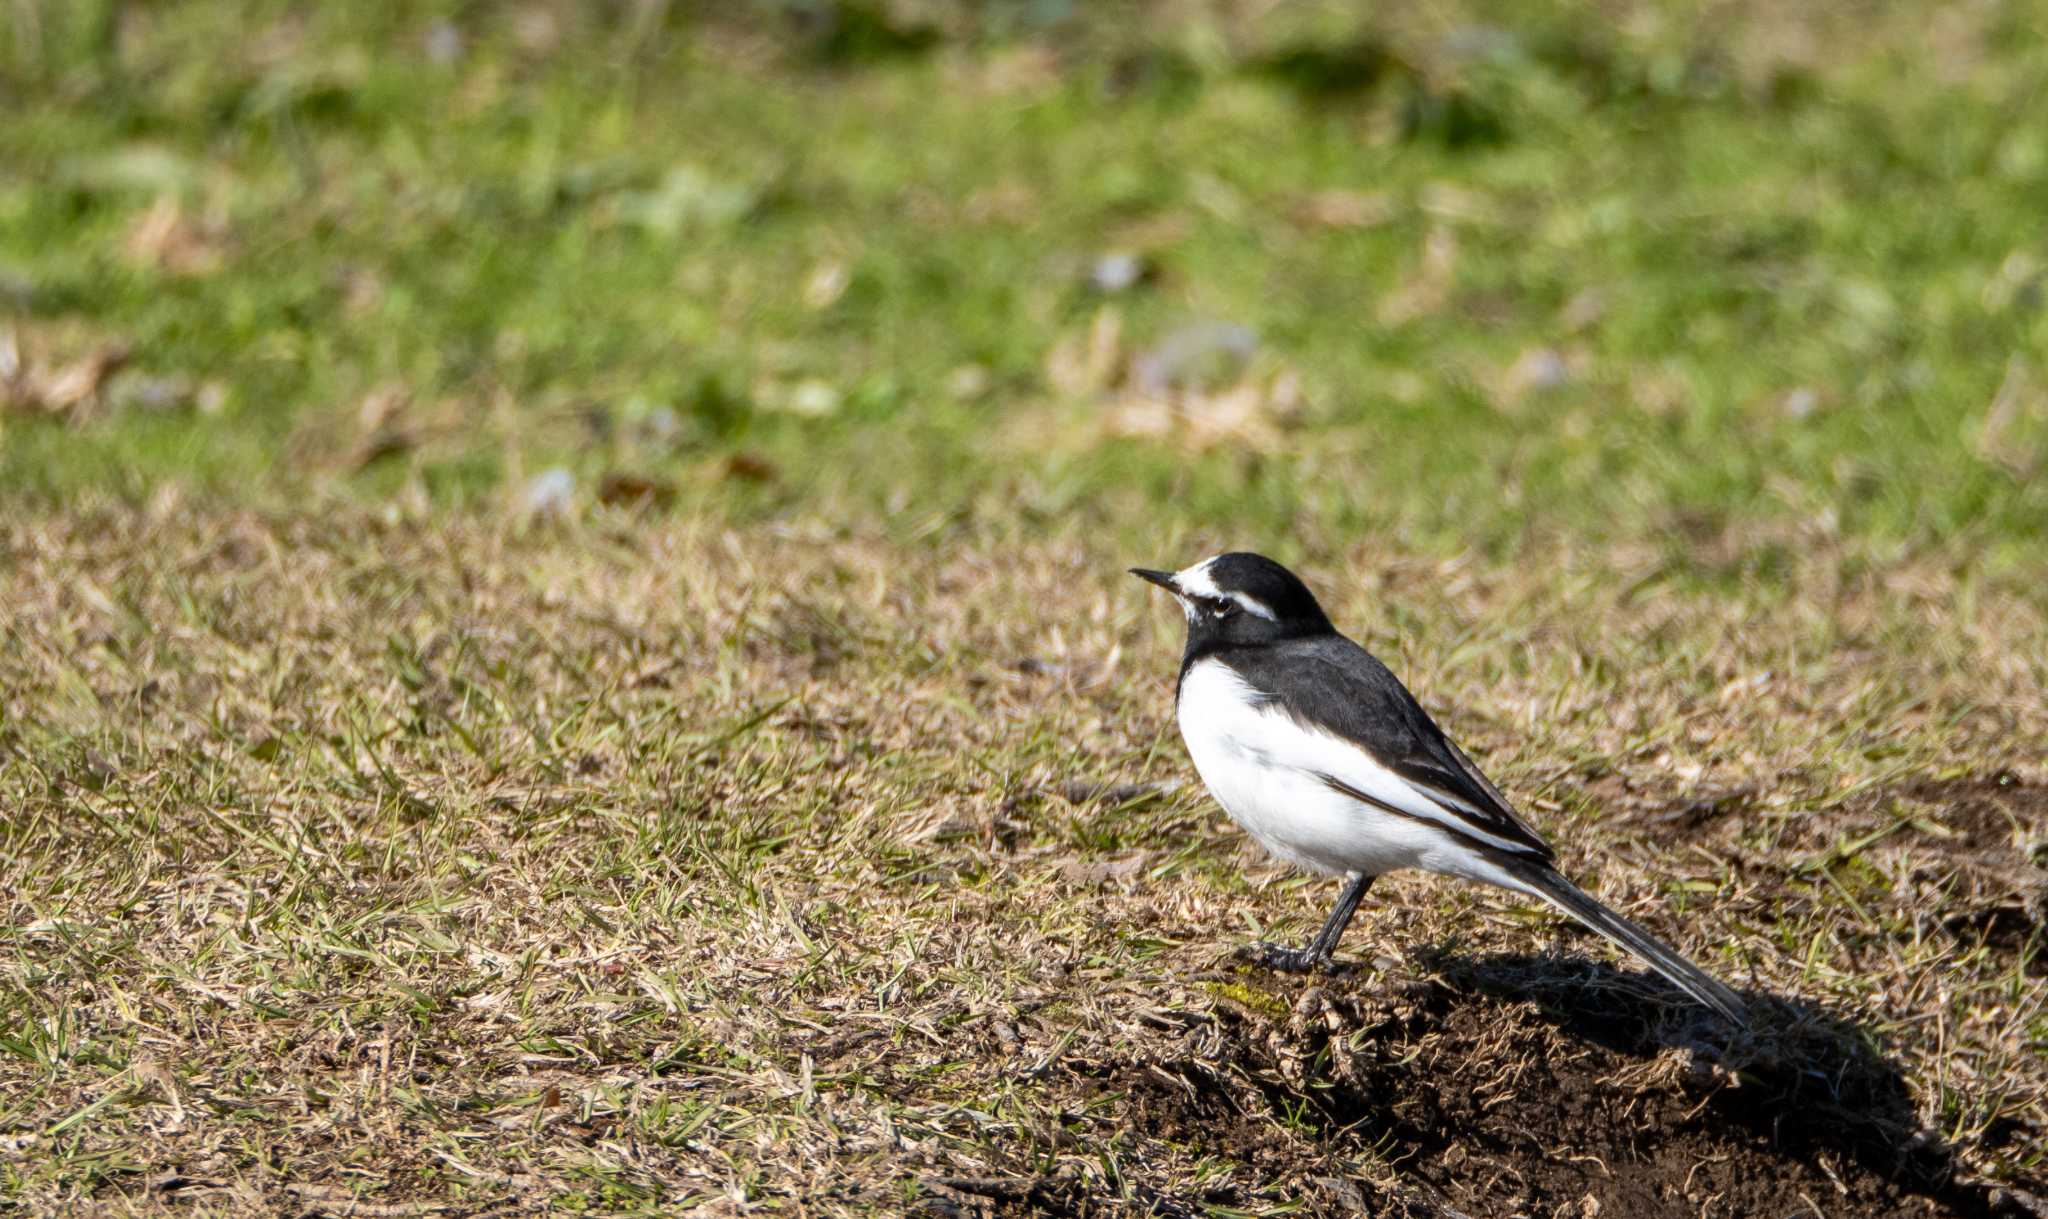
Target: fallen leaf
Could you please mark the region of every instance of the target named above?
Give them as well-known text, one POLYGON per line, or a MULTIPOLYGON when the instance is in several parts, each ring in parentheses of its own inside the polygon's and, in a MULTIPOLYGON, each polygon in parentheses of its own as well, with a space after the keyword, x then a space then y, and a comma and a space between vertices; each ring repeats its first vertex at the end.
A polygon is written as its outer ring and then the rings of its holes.
POLYGON ((751 212, 758 202, 758 194, 751 186, 719 180, 691 165, 679 165, 670 169, 658 184, 649 189, 622 193, 615 201, 615 218, 661 237, 675 237, 686 231, 722 227, 735 223, 751 212))
POLYGON ((992 381, 988 368, 977 363, 969 363, 958 366, 949 373, 945 381, 945 388, 950 397, 962 402, 977 400, 985 396, 992 387, 992 381))
POLYGON ((157 376, 129 372, 111 378, 106 397, 116 411, 140 411, 148 413, 167 413, 186 409, 195 405, 199 389, 191 378, 179 375, 157 376))
POLYGON ((1526 349, 1517 358, 1496 380, 1492 395, 1496 408, 1512 412, 1533 396, 1561 388, 1572 381, 1576 374, 1574 359, 1552 347, 1538 346, 1526 349))
POLYGON ((1445 182, 1433 182, 1424 187, 1417 204, 1425 213, 1443 220, 1476 225, 1494 225, 1505 223, 1507 217, 1499 206, 1486 196, 1468 188, 1445 182))
POLYGON ((206 222, 193 220, 174 194, 162 194, 129 228, 122 247, 127 259, 138 266, 178 276, 202 276, 218 270, 224 261, 225 223, 217 220, 206 222))
POLYGON ((2039 258, 2026 249, 2015 249, 2005 259, 1996 274, 1987 281, 1980 295, 1981 305, 1990 313, 2030 312, 2039 307, 2044 297, 2044 285, 2048 285, 2048 270, 2039 258))
POLYGON ((1153 852, 1137 851, 1112 859, 1102 860, 1067 857, 1060 860, 1057 866, 1062 878, 1075 885, 1091 886, 1132 877, 1143 871, 1151 861, 1153 852))
POLYGON ((544 55, 557 50, 562 38, 561 24, 554 5, 547 3, 532 3, 519 10, 511 19, 511 27, 514 39, 522 50, 535 54, 544 55))
POLYGON ((971 81, 983 93, 994 96, 1041 96, 1057 88, 1062 79, 1062 67, 1058 52, 1042 43, 1025 43, 989 54, 979 61, 971 81))
POLYGON ((808 417, 821 417, 835 413, 841 405, 842 398, 838 390, 829 383, 820 379, 812 378, 799 382, 782 401, 783 408, 791 413, 808 417))
POLYGON ((1588 288, 1577 293, 1566 302, 1559 312, 1559 323, 1566 331, 1576 334, 1593 326, 1604 316, 1607 306, 1606 294, 1599 288, 1588 288))
POLYGON ((54 372, 35 385, 32 391, 38 407, 45 412, 69 416, 75 423, 85 417, 98 402, 102 389, 113 373, 123 367, 131 357, 131 349, 125 344, 111 344, 98 348, 86 356, 54 372))
POLYGON ((465 48, 465 40, 459 28, 449 21, 443 20, 432 24, 425 33, 422 48, 428 61, 438 66, 451 66, 462 58, 465 48))
POLYGON ((190 192, 200 184, 200 172, 196 163, 182 154, 160 145, 137 143, 73 158, 60 167, 60 176, 68 183, 86 191, 107 194, 136 194, 153 197, 190 192))
POLYGON ((411 394, 403 385, 388 384, 371 391, 364 398, 357 409, 359 429, 366 433, 397 424, 410 403, 411 394))
POLYGON ((966 219, 974 225, 1015 224, 1030 220, 1038 211, 1037 194, 1028 186, 1011 179, 974 192, 965 201, 963 210, 966 219))
POLYGON ((2035 384, 2029 365, 2016 353, 2008 359, 2004 377, 1977 431, 1974 450, 1979 459, 1998 466, 2018 479, 2030 478, 2042 464, 2044 444, 2043 430, 2048 428, 2048 396, 2035 384))
POLYGON ((1069 397, 1083 397, 1106 390, 1114 381, 1122 361, 1122 316, 1113 308, 1106 306, 1096 312, 1085 335, 1067 337, 1054 344, 1046 359, 1047 378, 1058 392, 1069 397))
POLYGON ((835 260, 821 263, 811 271, 805 282, 802 297, 805 306, 814 311, 822 311, 829 308, 841 299, 850 284, 850 272, 845 262, 835 260))
POLYGON ((724 464, 724 472, 727 477, 735 480, 762 483, 773 481, 779 476, 779 469, 764 457, 747 451, 740 451, 729 455, 724 464))
POLYGON ((1299 375, 1290 367, 1282 366, 1264 374, 1249 370, 1238 380, 1218 390, 1180 389, 1157 394, 1134 392, 1112 405, 1105 415, 1110 434, 1131 438, 1174 441, 1194 453, 1226 444, 1250 451, 1269 452, 1280 448, 1283 433, 1298 424, 1304 399, 1299 375))
POLYGON ((672 483, 644 476, 614 472, 604 476, 600 482, 597 493, 599 502, 608 506, 642 506, 667 507, 675 500, 676 490, 672 483))
POLYGON ((1789 390, 1778 396, 1777 407, 1780 414, 1791 420, 1802 421, 1813 416, 1827 404, 1823 395, 1813 388, 1801 386, 1789 390))
POLYGON ((389 458, 405 453, 414 447, 415 438, 407 432, 388 427, 363 438, 350 452, 344 463, 351 473, 356 473, 389 458))
POLYGON ((1301 226, 1336 229, 1353 229, 1375 227, 1390 222, 1398 212, 1398 204, 1393 195, 1387 192, 1364 193, 1344 190, 1325 190, 1310 194, 1299 201, 1293 209, 1294 220, 1301 226))
POLYGON ((417 435, 406 425, 405 416, 411 404, 411 393, 404 385, 388 384, 371 391, 358 406, 357 417, 359 437, 342 464, 352 472, 358 472, 380 461, 410 450, 417 442, 417 435))
POLYGON ((1258 349, 1258 336, 1250 328, 1231 322, 1205 321, 1188 324, 1173 331, 1132 361, 1130 381, 1139 392, 1157 397, 1178 389, 1199 388, 1235 380, 1258 349))
POLYGON ((1438 225, 1428 233, 1417 265, 1404 282, 1381 300, 1377 313, 1379 321, 1385 325, 1402 325, 1442 311, 1448 303, 1455 276, 1458 248, 1456 235, 1449 227, 1438 225))

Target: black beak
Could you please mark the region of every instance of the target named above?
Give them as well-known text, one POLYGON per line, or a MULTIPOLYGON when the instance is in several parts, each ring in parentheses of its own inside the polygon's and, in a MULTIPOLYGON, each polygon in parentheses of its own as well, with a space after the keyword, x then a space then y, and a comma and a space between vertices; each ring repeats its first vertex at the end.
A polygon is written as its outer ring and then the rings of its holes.
POLYGON ((1172 572, 1138 568, 1131 568, 1129 573, 1165 589, 1178 595, 1179 589, 1172 572))

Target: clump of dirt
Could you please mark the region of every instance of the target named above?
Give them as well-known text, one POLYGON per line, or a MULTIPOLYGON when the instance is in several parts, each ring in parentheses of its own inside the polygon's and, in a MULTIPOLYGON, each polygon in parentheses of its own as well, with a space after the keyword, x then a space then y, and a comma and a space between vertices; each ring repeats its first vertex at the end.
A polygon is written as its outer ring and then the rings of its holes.
MULTIPOLYGON (((1996 854, 2017 854, 2023 841, 2042 842, 2048 835, 2048 787, 2029 786, 2008 771, 1988 776, 1919 781, 1901 788, 1896 794, 1934 809, 1934 819, 1951 835, 1946 838, 1916 828, 1917 836, 1960 851, 1996 854)), ((2029 862, 2048 866, 2047 856, 2029 862)))
POLYGON ((1687 839, 1702 835, 1708 828, 1755 807, 1757 795, 1756 789, 1746 787, 1692 797, 1644 810, 1636 820, 1651 832, 1660 836, 1687 839))
POLYGON ((1957 937, 1976 940, 1999 952, 2024 959, 2028 974, 2048 977, 2048 952, 2041 947, 2048 934, 2048 788, 2026 784, 2007 771, 1984 777, 1921 781, 1900 789, 1892 803, 1926 810, 1908 827, 1909 840, 1956 874, 1949 886, 1951 911, 1941 920, 1944 927, 1957 937))
MULTIPOLYGON (((1705 1013, 1652 996, 1639 978, 1599 964, 1546 957, 1500 956, 1435 960, 1433 976, 1390 987, 1334 981, 1291 991, 1284 1017, 1226 1001, 1189 1029, 1178 1048, 1148 1060, 1098 1064, 1095 1085, 1121 1099, 1127 1119, 1155 1138, 1259 1167, 1290 1150, 1276 1123, 1255 1119, 1277 1113, 1349 1162, 1371 1166, 1355 1180, 1327 1183, 1373 1214, 1681 1217, 1810 1214, 1837 1216, 2023 1216, 2048 1192, 2039 1182, 1998 1185, 1961 1179, 1949 1150, 1919 1124, 1904 1080, 1852 1027, 1810 1007, 1761 999, 1754 1031, 1739 1034, 1705 1013)), ((1094 1214, 1085 1198, 1036 1198, 1039 1210, 1094 1214)), ((1206 1202, 1243 1205, 1252 1198, 1165 1199, 1164 1214, 1206 1202)))

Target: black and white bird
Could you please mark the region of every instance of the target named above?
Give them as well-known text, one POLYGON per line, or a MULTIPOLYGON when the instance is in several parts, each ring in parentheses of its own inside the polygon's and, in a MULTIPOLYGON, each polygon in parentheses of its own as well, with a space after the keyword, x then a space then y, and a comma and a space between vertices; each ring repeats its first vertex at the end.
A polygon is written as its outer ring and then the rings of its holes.
POLYGON ((1134 574, 1173 593, 1186 614, 1188 633, 1177 689, 1177 717, 1183 739, 1206 786, 1230 816, 1271 853, 1300 868, 1348 879, 1324 927, 1304 949, 1256 944, 1248 955, 1270 967, 1297 972, 1325 966, 1361 899, 1376 876, 1407 867, 1498 885, 1545 901, 1640 958, 1691 997, 1737 1024, 1745 1023, 1744 1004, 1732 990, 1567 880, 1554 866, 1555 853, 1378 659, 1336 630, 1304 583, 1282 565, 1254 553, 1227 553, 1175 572, 1132 568, 1134 574))

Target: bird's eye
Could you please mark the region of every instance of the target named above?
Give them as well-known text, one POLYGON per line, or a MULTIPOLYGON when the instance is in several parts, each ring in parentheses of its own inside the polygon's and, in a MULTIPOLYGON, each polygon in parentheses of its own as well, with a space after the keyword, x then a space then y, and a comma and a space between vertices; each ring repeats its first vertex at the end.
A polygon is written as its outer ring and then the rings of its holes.
POLYGON ((1219 618, 1226 618, 1236 613, 1240 608, 1233 600, 1218 598, 1211 602, 1211 612, 1219 618))

